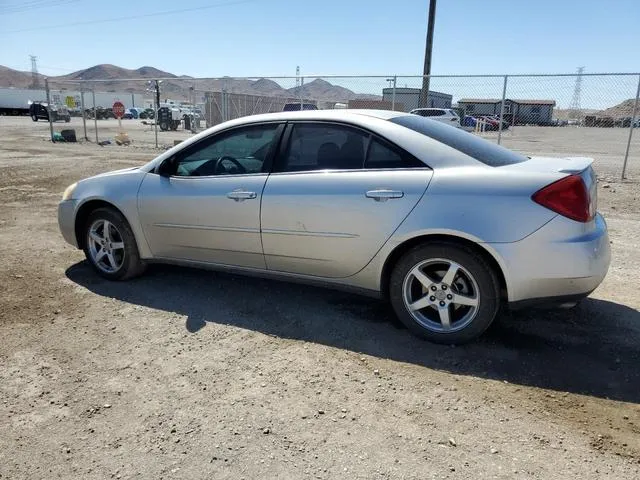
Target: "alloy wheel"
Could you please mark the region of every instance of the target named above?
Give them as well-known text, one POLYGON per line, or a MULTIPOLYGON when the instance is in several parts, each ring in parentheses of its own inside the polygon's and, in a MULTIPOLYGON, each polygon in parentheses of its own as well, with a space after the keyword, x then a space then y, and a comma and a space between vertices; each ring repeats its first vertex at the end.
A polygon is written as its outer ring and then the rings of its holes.
POLYGON ((403 298, 406 309, 421 326, 431 331, 441 333, 451 333, 461 330, 470 324, 478 314, 480 303, 479 288, 476 280, 470 272, 462 266, 450 260, 442 258, 436 258, 423 261, 417 264, 406 274, 403 284, 403 298))
POLYGON ((117 272, 123 266, 125 255, 125 251, 124 242, 121 234, 114 224, 104 219, 98 219, 93 222, 88 230, 87 239, 88 250, 92 260, 97 267, 104 272, 109 273, 117 272))

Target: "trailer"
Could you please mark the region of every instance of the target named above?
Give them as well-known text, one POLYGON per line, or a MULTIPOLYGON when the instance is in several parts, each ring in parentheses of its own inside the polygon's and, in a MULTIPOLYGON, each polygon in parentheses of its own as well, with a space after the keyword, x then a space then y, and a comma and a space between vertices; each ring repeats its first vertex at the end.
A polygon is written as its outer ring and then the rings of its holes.
POLYGON ((34 102, 42 102, 46 101, 46 94, 44 90, 38 90, 11 88, 0 88, 0 115, 30 115, 30 104, 34 102))

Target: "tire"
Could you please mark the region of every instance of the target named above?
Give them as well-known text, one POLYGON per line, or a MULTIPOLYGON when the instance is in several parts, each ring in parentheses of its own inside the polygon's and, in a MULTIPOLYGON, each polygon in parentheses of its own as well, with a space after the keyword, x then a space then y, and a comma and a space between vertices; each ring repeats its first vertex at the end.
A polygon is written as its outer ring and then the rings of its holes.
POLYGON ((393 268, 389 284, 389 297, 394 310, 400 321, 416 335, 435 343, 448 344, 464 344, 477 338, 488 328, 495 318, 500 306, 500 290, 497 275, 482 256, 470 249, 452 242, 438 242, 417 246, 403 255, 393 268), (414 310, 408 306, 413 304, 414 310))
POLYGON ((161 121, 163 122, 160 122, 159 126, 162 132, 163 131, 167 131, 169 128, 169 126, 167 122, 161 121))
POLYGON ((35 114, 31 114, 31 118, 33 122, 37 122, 38 120, 38 116, 35 114))
POLYGON ((67 123, 69 123, 71 119, 70 120, 70 116, 66 116, 68 117, 65 117, 64 121, 67 123))
POLYGON ((87 259, 97 273, 108 280, 125 280, 138 276, 144 272, 146 265, 140 258, 139 253, 134 235, 128 223, 122 214, 111 208, 100 208, 93 211, 89 216, 83 230, 84 239, 83 248, 87 259), (105 249, 96 241, 101 237, 109 246, 107 255, 99 255, 105 249), (105 237, 104 232, 105 224, 109 231, 109 236, 105 237))

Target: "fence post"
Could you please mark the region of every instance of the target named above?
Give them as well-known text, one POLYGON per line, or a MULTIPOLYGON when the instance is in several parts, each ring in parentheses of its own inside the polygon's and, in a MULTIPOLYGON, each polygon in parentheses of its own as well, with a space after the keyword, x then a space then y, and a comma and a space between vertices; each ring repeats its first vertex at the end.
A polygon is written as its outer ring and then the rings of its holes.
POLYGON ((87 130, 86 121, 85 107, 84 96, 84 90, 82 86, 81 88, 81 106, 83 123, 84 137, 87 142, 88 140, 87 130))
POLYGON ((302 111, 304 110, 303 97, 303 91, 304 81, 304 77, 300 77, 300 91, 299 89, 300 97, 300 110, 302 111))
POLYGON ((626 148, 623 165, 621 178, 623 181, 626 177, 626 170, 632 137, 634 127, 634 123, 637 111, 638 106, 638 102, 640 95, 640 74, 638 80, 638 85, 636 95, 632 112, 629 133, 626 148))
POLYGON ((159 81, 155 79, 154 84, 154 103, 155 107, 154 122, 155 147, 157 150, 158 146, 158 132, 159 110, 160 93, 159 88, 159 81))
POLYGON ((395 111, 396 90, 397 78, 397 77, 395 74, 393 77, 392 97, 392 101, 391 110, 394 111, 395 111))
POLYGON ((501 104, 499 123, 498 139, 497 142, 499 146, 501 142, 501 136, 503 128, 503 124, 504 112, 506 93, 507 87, 508 75, 505 75, 504 77, 502 97, 501 104))
POLYGON ((53 125, 52 113, 50 97, 50 91, 49 87, 48 78, 45 78, 45 84, 46 96, 48 116, 49 123, 50 129, 50 137, 52 142, 55 142, 54 138, 53 125))
POLYGON ((95 137, 96 143, 97 145, 99 143, 98 132, 97 113, 97 109, 95 95, 95 87, 92 87, 92 99, 93 103, 94 119, 95 137))

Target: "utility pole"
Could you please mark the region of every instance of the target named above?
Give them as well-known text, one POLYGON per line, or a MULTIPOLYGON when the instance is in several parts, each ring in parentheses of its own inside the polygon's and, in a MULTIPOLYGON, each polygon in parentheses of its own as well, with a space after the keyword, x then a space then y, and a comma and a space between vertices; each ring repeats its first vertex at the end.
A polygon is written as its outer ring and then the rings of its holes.
POLYGON ((432 51, 434 28, 436 9, 436 4, 437 0, 430 0, 430 4, 428 18, 427 34, 425 52, 422 87, 419 99, 419 107, 423 108, 428 106, 428 95, 430 83, 432 51))

